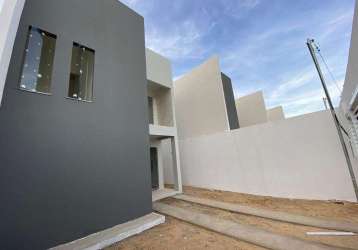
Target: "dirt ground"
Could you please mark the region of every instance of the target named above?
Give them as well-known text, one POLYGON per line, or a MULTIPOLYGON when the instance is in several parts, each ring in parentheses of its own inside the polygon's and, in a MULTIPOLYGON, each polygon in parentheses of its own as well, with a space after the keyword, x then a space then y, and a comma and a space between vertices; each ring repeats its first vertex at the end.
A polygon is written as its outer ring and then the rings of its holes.
POLYGON ((328 219, 333 218, 337 220, 358 222, 358 203, 346 202, 337 204, 332 201, 320 201, 312 200, 292 199, 276 198, 265 196, 260 196, 222 191, 212 190, 189 187, 184 187, 184 193, 192 196, 226 202, 233 203, 267 209, 275 211, 280 211, 303 215, 324 218, 328 219))
POLYGON ((358 249, 358 236, 346 236, 342 237, 332 236, 307 236, 305 232, 327 231, 331 231, 329 230, 316 228, 288 223, 271 220, 258 217, 228 212, 220 209, 217 209, 199 205, 170 198, 163 201, 165 203, 174 206, 197 212, 206 214, 212 216, 246 225, 254 226, 261 229, 275 233, 283 235, 296 237, 304 240, 316 242, 326 244, 333 246, 342 247, 350 249, 358 249))
POLYGON ((232 249, 243 250, 260 250, 265 249, 254 245, 236 240, 232 238, 215 233, 179 220, 166 216, 166 222, 163 224, 145 232, 139 235, 135 236, 109 247, 107 250, 174 250, 178 249, 183 250, 197 250, 201 249, 218 250, 228 250, 232 249))
MULTIPOLYGON (((156 227, 141 234, 130 238, 108 248, 109 250, 120 249, 132 250, 137 249, 156 249, 160 250, 173 249, 233 249, 252 250, 265 249, 260 247, 228 237, 176 219, 166 216, 166 223, 156 227)), ((283 199, 242 194, 236 193, 185 187, 183 193, 193 196, 227 202, 235 203, 268 209, 324 218, 328 219, 333 218, 337 220, 358 222, 358 204, 346 202, 338 204, 333 202, 283 199)), ((358 249, 358 236, 342 236, 338 237, 330 236, 306 236, 306 231, 329 231, 327 230, 314 228, 275 221, 246 215, 238 214, 181 201, 170 198, 163 201, 165 203, 211 215, 248 225, 252 225, 262 229, 281 234, 340 247, 344 247, 348 249, 358 249)))

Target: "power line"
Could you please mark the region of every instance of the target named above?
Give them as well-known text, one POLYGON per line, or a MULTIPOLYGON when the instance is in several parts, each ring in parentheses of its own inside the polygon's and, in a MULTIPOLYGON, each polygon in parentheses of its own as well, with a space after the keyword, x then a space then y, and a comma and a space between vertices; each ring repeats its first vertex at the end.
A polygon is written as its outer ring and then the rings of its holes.
POLYGON ((320 45, 315 44, 316 50, 323 62, 329 74, 332 79, 333 82, 341 95, 342 91, 343 90, 339 87, 338 82, 334 76, 334 75, 330 69, 328 65, 321 52, 321 50, 319 46, 320 45))

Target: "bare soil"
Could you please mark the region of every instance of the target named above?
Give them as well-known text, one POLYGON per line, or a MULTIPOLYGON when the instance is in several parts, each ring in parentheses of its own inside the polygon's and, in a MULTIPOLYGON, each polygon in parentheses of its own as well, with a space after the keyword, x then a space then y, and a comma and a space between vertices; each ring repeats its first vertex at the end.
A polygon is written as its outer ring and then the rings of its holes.
POLYGON ((345 221, 358 222, 358 203, 347 202, 343 201, 323 201, 313 200, 293 199, 277 198, 266 196, 261 196, 238 193, 223 191, 212 190, 190 187, 184 187, 184 192, 185 194, 201 198, 211 199, 224 202, 234 203, 266 209, 291 213, 328 219, 333 218, 337 220, 345 221))
POLYGON ((174 250, 178 249, 183 250, 197 250, 201 249, 220 250, 228 250, 232 249, 243 250, 261 250, 265 249, 248 243, 242 242, 232 238, 215 233, 168 216, 166 216, 166 221, 165 223, 143 233, 125 240, 110 247, 106 250, 174 250))
POLYGON ((309 241, 321 243, 333 246, 351 249, 358 249, 358 236, 307 236, 305 232, 332 231, 318 228, 299 225, 290 223, 281 222, 273 220, 252 216, 234 213, 222 210, 199 205, 170 198, 161 202, 174 206, 197 212, 206 214, 212 216, 246 225, 254 226, 261 229, 275 233, 288 236, 292 236, 298 238, 309 241))
MULTIPOLYGON (((117 249, 124 249, 128 250, 141 249, 156 249, 160 250, 173 249, 223 249, 258 250, 263 248, 225 236, 179 220, 166 216, 166 223, 156 227, 141 234, 130 238, 108 248, 112 250, 117 249)), ((297 200, 258 196, 245 194, 195 188, 191 187, 184 187, 184 193, 192 196, 245 205, 268 209, 276 211, 281 211, 304 215, 337 220, 358 222, 358 204, 347 202, 338 203, 325 201, 297 200)), ((198 205, 170 198, 163 201, 165 203, 211 215, 249 225, 273 232, 339 247, 344 247, 350 249, 358 249, 358 236, 307 236, 305 232, 312 231, 330 231, 328 230, 315 228, 270 220, 257 217, 233 213, 221 210, 198 205)))

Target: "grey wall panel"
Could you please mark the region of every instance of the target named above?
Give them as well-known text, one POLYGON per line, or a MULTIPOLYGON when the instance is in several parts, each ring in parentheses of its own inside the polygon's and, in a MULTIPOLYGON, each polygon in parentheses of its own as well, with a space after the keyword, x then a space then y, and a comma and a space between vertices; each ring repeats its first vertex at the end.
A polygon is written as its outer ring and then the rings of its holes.
POLYGON ((0 109, 0 196, 1 200, 0 221, 0 249, 43 249, 83 237, 87 235, 130 220, 151 212, 151 185, 149 159, 149 150, 144 34, 144 23, 143 18, 115 0, 27 0, 21 20, 6 82, 3 103, 0 109), (52 96, 30 93, 18 90, 28 26, 33 25, 57 35, 57 41, 52 82, 52 96), (88 103, 65 99, 68 87, 72 45, 74 41, 89 47, 95 50, 94 95, 94 103, 88 103))
POLYGON ((227 112, 230 128, 231 130, 239 128, 239 123, 238 116, 235 103, 235 99, 233 91, 231 79, 227 76, 225 74, 221 73, 221 75, 223 86, 225 100, 227 112))

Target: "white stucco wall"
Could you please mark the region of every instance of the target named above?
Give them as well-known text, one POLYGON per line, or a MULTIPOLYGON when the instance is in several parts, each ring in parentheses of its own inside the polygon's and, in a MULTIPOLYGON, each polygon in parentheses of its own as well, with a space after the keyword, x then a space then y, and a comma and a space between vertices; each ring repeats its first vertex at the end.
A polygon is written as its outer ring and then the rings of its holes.
POLYGON ((168 59, 153 51, 147 48, 146 51, 146 59, 147 75, 147 79, 151 81, 169 88, 172 88, 173 83, 172 78, 172 72, 171 63, 168 59))
POLYGON ((213 57, 174 82, 174 95, 177 123, 179 138, 185 138, 229 130, 230 128, 227 113, 220 67, 218 57, 213 57))
POLYGON ((16 35, 19 23, 25 0, 2 0, 0 8, 0 104, 1 106, 2 97, 6 78, 10 60, 16 35))
POLYGON ((236 108, 237 110, 240 127, 241 128, 250 126, 258 124, 266 123, 268 121, 266 108, 262 90, 248 95, 244 96, 237 99, 236 100, 236 108))
POLYGON ((350 102, 352 99, 353 95, 358 89, 358 70, 357 72, 358 64, 358 4, 356 3, 353 22, 352 31, 351 42, 350 46, 349 57, 346 74, 345 81, 342 93, 341 98, 340 106, 344 113, 348 112, 350 107, 350 102))
POLYGON ((284 111, 282 106, 278 106, 267 110, 267 117, 268 121, 277 121, 285 119, 284 111))
POLYGON ((267 123, 231 131, 180 140, 181 164, 184 185, 246 193, 280 197, 328 200, 333 199, 355 201, 355 196, 343 152, 330 113, 326 111, 322 111, 280 121, 267 123))

